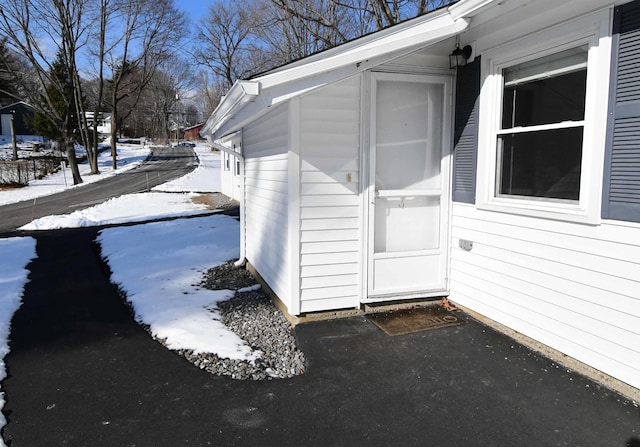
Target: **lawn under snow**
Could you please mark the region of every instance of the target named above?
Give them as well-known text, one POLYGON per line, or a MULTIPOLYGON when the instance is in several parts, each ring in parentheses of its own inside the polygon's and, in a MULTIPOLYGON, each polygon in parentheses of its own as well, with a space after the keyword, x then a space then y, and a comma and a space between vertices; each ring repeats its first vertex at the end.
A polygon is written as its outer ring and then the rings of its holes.
POLYGON ((203 144, 198 144, 194 149, 198 157, 199 163, 198 167, 193 171, 184 176, 151 189, 155 191, 172 192, 219 192, 221 188, 221 181, 219 173, 221 166, 220 153, 212 151, 210 147, 203 144))
MULTIPOLYGON (((117 144, 117 161, 118 169, 113 172, 111 154, 109 150, 101 152, 98 157, 100 175, 90 175, 90 168, 88 162, 79 163, 79 168, 84 184, 92 183, 133 168, 143 162, 150 153, 150 148, 146 146, 117 144)), ((70 168, 66 168, 53 174, 48 175, 42 179, 31 181, 27 187, 15 189, 0 191, 0 205, 8 204, 52 194, 62 191, 71 187, 77 187, 82 185, 74 185, 70 168)))
POLYGON ((207 146, 200 144, 194 148, 198 156, 199 164, 195 170, 182 177, 156 187, 152 189, 159 192, 131 194, 114 198, 93 207, 62 215, 50 215, 35 220, 21 227, 20 230, 44 230, 66 228, 72 228, 138 222, 162 218, 188 216, 211 213, 206 205, 193 202, 194 198, 198 196, 197 192, 218 192, 220 188, 220 153, 211 151, 207 146), (160 191, 171 191, 171 193, 164 193, 160 191))
POLYGON ((126 291, 127 298, 133 306, 137 321, 149 325, 153 337, 166 340, 165 345, 174 350, 189 349, 196 353, 207 352, 226 358, 252 361, 260 356, 260 352, 254 351, 241 339, 220 322, 215 303, 232 298, 234 291, 210 291, 199 286, 207 269, 239 256, 239 225, 236 219, 223 215, 201 217, 102 230, 97 240, 112 272, 111 280, 126 291))
MULTIPOLYGON (((10 325, 13 315, 21 305, 21 298, 24 286, 28 279, 28 272, 24 267, 36 256, 35 239, 27 237, 0 239, 0 284, 0 380, 4 380, 6 376, 4 358, 9 352, 9 341, 10 325)), ((6 425, 6 419, 0 412, 0 429, 6 425)), ((4 406, 5 402, 3 393, 0 397, 0 411, 4 406)), ((0 447, 5 445, 0 437, 0 447)))
POLYGON ((116 197, 96 206, 63 215, 50 215, 35 220, 19 228, 21 230, 45 230, 67 228, 73 228, 138 222, 164 218, 188 216, 211 213, 206 205, 194 203, 193 199, 199 194, 189 193, 180 194, 170 193, 139 193, 116 197))

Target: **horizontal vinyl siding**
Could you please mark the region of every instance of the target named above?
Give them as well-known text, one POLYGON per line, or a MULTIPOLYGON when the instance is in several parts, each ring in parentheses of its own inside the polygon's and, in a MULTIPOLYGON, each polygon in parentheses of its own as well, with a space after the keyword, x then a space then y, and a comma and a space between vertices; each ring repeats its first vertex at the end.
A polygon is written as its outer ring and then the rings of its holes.
POLYGON ((640 270, 640 225, 615 225, 609 222, 599 226, 588 226, 479 211, 467 205, 454 205, 452 221, 451 298, 455 301, 640 389, 640 270), (473 249, 468 252, 457 247, 460 239, 473 240, 473 249))
POLYGON ((360 218, 361 214, 360 195, 360 78, 353 78, 304 97, 301 103, 300 158, 300 287, 301 313, 359 306, 360 270, 360 218))
POLYGON ((288 114, 286 106, 275 110, 243 130, 243 147, 245 155, 245 217, 246 257, 279 298, 288 304, 290 299, 289 293, 288 218, 288 114))

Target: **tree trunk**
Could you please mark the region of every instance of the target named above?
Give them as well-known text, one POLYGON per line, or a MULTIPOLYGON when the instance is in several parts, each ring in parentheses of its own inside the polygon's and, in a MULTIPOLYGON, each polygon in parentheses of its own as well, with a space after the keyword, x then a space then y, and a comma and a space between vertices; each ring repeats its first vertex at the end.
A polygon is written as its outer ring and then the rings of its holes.
MULTIPOLYGON (((117 107, 116 105, 117 101, 116 94, 114 93, 112 101, 113 106, 112 110, 111 127, 111 147, 112 165, 112 169, 115 170, 117 169, 117 134, 118 122, 117 107)), ((113 91, 115 92, 115 87, 113 91)))
POLYGON ((14 115, 11 115, 10 120, 10 128, 12 147, 13 156, 12 157, 13 161, 17 161, 18 159, 17 144, 15 131, 14 120, 14 115))
POLYGON ((63 141, 65 146, 67 157, 68 162, 72 172, 73 180, 74 185, 78 184, 83 183, 76 160, 75 155, 75 149, 73 140, 67 133, 63 137, 63 141))

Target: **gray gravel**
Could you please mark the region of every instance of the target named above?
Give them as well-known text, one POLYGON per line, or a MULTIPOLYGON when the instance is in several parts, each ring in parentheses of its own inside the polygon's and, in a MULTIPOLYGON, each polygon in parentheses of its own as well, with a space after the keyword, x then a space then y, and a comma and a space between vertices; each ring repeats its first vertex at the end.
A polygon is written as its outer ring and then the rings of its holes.
POLYGON ((246 269, 235 267, 231 261, 219 266, 209 270, 206 274, 202 286, 212 290, 230 289, 236 291, 234 297, 218 304, 222 322, 254 349, 262 352, 262 356, 253 363, 243 361, 219 358, 216 354, 195 354, 189 350, 183 350, 178 352, 197 366, 214 374, 230 376, 235 379, 245 379, 259 380, 279 378, 288 378, 301 374, 305 371, 305 356, 298 348, 291 326, 279 309, 274 305, 270 297, 261 290, 241 291, 258 284, 246 269))

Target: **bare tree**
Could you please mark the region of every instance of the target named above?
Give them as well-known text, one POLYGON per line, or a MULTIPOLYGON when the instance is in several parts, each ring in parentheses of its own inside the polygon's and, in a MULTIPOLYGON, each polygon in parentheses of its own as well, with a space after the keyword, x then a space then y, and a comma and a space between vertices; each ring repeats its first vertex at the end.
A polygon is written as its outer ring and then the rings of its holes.
POLYGON ((218 0, 209 6, 209 15, 203 18, 198 27, 198 38, 202 45, 195 53, 196 59, 202 64, 210 68, 216 77, 224 82, 228 88, 238 79, 242 79, 266 67, 262 54, 262 48, 259 47, 254 38, 255 27, 254 14, 254 2, 229 2, 218 0))
POLYGON ((186 32, 186 17, 174 7, 172 0, 136 0, 132 1, 118 0, 122 26, 107 48, 107 60, 112 74, 110 82, 110 104, 112 112, 112 121, 111 148, 113 169, 117 168, 117 156, 116 145, 119 126, 134 109, 141 98, 143 90, 151 80, 158 65, 167 59, 172 51, 177 49, 186 32), (125 110, 120 110, 119 106, 126 97, 131 105, 125 110))
MULTIPOLYGON (((33 106, 61 130, 62 145, 65 149, 72 172, 74 184, 82 182, 75 158, 74 140, 69 127, 73 111, 84 112, 82 89, 77 68, 76 54, 85 43, 87 34, 86 7, 89 0, 4 0, 0 9, 0 30, 9 49, 23 56, 33 71, 26 77, 24 73, 12 72, 13 80, 22 84, 35 83, 24 89, 25 97, 33 106), (60 55, 68 78, 63 80, 53 75, 53 62, 55 53, 60 55), (55 100, 51 95, 53 91, 65 101, 65 108, 56 107, 55 100), (55 51, 50 51, 48 45, 53 46, 55 51), (72 93, 68 94, 69 86, 72 93)), ((89 148, 86 148, 91 161, 94 157, 89 148)), ((83 120, 84 116, 74 118, 83 120)))
POLYGON ((202 71, 194 78, 194 86, 196 94, 194 96, 194 101, 198 109, 205 116, 209 116, 215 109, 219 103, 221 98, 225 94, 226 86, 219 82, 212 82, 207 72, 202 71))
MULTIPOLYGON (((93 150, 97 158, 98 150, 98 125, 101 116, 105 98, 104 88, 105 84, 105 60, 107 52, 107 30, 117 12, 117 1, 111 0, 97 0, 97 5, 94 5, 97 19, 97 24, 96 31, 91 41, 94 43, 90 48, 89 52, 92 57, 91 59, 96 61, 97 65, 97 75, 96 90, 93 105, 93 112, 91 132, 92 139, 88 144, 92 144, 93 150)), ((96 162, 96 173, 99 173, 98 168, 96 162)))
MULTIPOLYGON (((168 139, 168 117, 175 119, 180 115, 184 114, 193 94, 193 74, 192 69, 183 59, 176 55, 172 55, 157 67, 150 81, 144 90, 132 116, 131 124, 137 131, 153 138, 161 138, 168 139)), ((181 120, 184 120, 182 115, 181 120)))
POLYGON ((248 2, 231 2, 216 0, 210 6, 208 15, 203 18, 198 28, 198 39, 201 47, 195 50, 196 60, 211 71, 213 79, 206 75, 200 76, 198 81, 200 94, 203 99, 202 109, 208 113, 217 105, 222 92, 227 90, 237 79, 246 79, 256 74, 335 46, 361 36, 392 25, 454 2, 456 0, 252 0, 248 2))
MULTIPOLYGON (((410 18, 416 17, 434 9, 453 3, 458 0, 366 0, 366 7, 373 20, 376 25, 376 29, 381 29, 393 25, 410 18)), ((344 5, 347 5, 351 2, 348 2, 344 5)), ((341 0, 333 0, 338 2, 341 0)))
POLYGON ((354 35, 347 25, 348 21, 347 16, 349 11, 334 1, 330 0, 270 0, 280 13, 273 17, 279 22, 280 27, 289 38, 285 40, 290 49, 299 48, 302 52, 295 57, 305 56, 314 52, 335 46, 346 41, 354 35))

